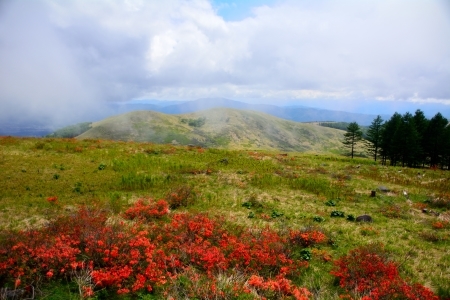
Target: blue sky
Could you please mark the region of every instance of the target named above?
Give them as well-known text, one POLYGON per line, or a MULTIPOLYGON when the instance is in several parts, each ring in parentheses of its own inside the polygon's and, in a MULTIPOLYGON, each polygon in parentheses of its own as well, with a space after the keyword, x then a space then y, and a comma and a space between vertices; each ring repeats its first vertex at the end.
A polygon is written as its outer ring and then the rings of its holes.
POLYGON ((0 120, 46 120, 57 125, 93 119, 96 112, 106 110, 109 102, 122 102, 152 99, 163 101, 221 97, 242 101, 283 105, 301 105, 345 111, 387 114, 423 109, 429 116, 439 111, 450 119, 450 2, 446 0, 258 0, 239 1, 209 0, 99 0, 93 1, 71 0, 42 0, 26 1, 0 0, 0 120))
POLYGON ((222 0, 215 0, 211 2, 213 6, 219 16, 223 17, 224 20, 229 21, 240 21, 248 17, 252 17, 254 15, 252 12, 253 8, 266 5, 270 6, 274 4, 277 0, 243 0, 239 1, 233 0, 226 1, 222 0))

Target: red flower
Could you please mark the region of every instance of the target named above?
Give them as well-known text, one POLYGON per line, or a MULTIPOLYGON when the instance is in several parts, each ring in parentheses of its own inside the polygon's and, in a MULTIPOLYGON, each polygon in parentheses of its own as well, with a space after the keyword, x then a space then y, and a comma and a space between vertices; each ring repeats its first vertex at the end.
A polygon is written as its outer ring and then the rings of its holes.
POLYGON ((51 196, 53 197, 48 197, 47 200, 48 202, 53 203, 57 202, 58 198, 57 196, 51 196))
POLYGON ((18 277, 15 281, 15 289, 16 289, 20 286, 21 282, 21 281, 18 277))

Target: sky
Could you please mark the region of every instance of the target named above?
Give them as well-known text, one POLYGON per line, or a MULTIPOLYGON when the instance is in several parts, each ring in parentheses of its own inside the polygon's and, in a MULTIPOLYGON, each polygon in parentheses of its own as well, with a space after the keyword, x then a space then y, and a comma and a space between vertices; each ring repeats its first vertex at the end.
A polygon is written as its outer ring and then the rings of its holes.
POLYGON ((1 0, 0 5, 0 121, 44 120, 56 124, 91 120, 108 109, 106 103, 145 99, 168 100, 192 100, 202 98, 222 97, 241 101, 282 105, 302 105, 336 110, 377 114, 422 110, 431 116, 439 111, 450 119, 450 0, 240 0, 93 0, 1 0))

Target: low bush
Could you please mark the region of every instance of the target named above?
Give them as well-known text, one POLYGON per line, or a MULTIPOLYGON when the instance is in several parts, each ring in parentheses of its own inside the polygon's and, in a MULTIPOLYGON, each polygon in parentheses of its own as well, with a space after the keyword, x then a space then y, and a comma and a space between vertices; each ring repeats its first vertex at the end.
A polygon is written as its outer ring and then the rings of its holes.
POLYGON ((131 220, 136 219, 142 219, 149 220, 155 218, 159 218, 165 215, 169 212, 169 207, 168 203, 164 200, 155 201, 152 199, 138 199, 133 205, 133 206, 127 209, 124 214, 124 217, 131 220))
POLYGON ((326 235, 319 229, 315 227, 308 227, 298 231, 292 230, 289 234, 289 238, 290 242, 294 245, 300 245, 304 247, 308 247, 319 244, 327 243, 328 239, 326 235))
POLYGON ((319 223, 325 221, 325 219, 323 217, 319 216, 314 216, 313 219, 314 222, 318 222, 319 223))
POLYGON ((234 228, 233 233, 225 229, 223 220, 210 218, 203 214, 194 215, 186 213, 168 215, 168 203, 164 200, 140 199, 122 215, 133 222, 108 220, 107 210, 82 207, 75 213, 57 218, 46 227, 38 230, 14 232, 2 232, 0 255, 0 277, 6 286, 22 289, 29 288, 40 290, 46 285, 67 280, 76 284, 81 298, 87 298, 106 293, 131 294, 133 298, 139 295, 151 294, 157 298, 172 295, 176 298, 197 297, 204 299, 251 299, 265 297, 269 299, 308 299, 310 294, 308 290, 293 284, 290 278, 309 265, 303 258, 293 258, 292 251, 301 251, 305 245, 322 242, 325 238, 321 231, 311 230, 287 235, 268 228, 258 229, 234 228), (291 239, 298 241, 291 250, 291 239))
POLYGON ((184 185, 186 186, 181 186, 173 189, 168 193, 166 195, 165 200, 168 202, 171 209, 175 209, 179 207, 187 207, 195 202, 194 201, 195 196, 191 187, 184 185))
POLYGON ((330 214, 331 217, 339 217, 343 218, 345 217, 345 213, 341 211, 332 211, 330 214))
POLYGON ((349 216, 348 214, 346 218, 348 221, 352 221, 352 222, 356 220, 356 218, 353 214, 349 214, 349 216))
POLYGON ((369 300, 394 299, 435 300, 439 299, 431 290, 419 284, 408 284, 400 275, 396 263, 390 260, 382 245, 380 244, 371 244, 369 245, 360 247, 351 251, 346 255, 335 261, 335 267, 331 272, 339 281, 339 285, 348 293, 356 297, 363 297, 360 299, 369 300))

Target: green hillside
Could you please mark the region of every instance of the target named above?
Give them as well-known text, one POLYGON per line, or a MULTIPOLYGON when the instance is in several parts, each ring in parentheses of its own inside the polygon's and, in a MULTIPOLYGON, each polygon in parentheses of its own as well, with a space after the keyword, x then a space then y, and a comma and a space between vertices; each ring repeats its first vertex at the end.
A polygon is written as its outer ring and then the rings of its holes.
POLYGON ((215 108, 194 113, 178 115, 169 115, 151 111, 137 111, 116 116, 91 124, 92 128, 80 135, 78 139, 94 138, 129 141, 179 144, 184 145, 192 144, 207 147, 235 149, 257 149, 293 151, 340 152, 342 148, 343 131, 323 127, 313 124, 307 124, 290 121, 274 117, 264 113, 222 108, 215 108))
POLYGON ((81 123, 80 123, 64 127, 55 131, 45 137, 64 138, 73 138, 81 134, 90 129, 92 122, 83 122, 81 123))
MULTIPOLYGON (((263 299, 382 299, 448 299, 450 295, 450 172, 434 169, 418 169, 382 166, 369 159, 348 157, 326 153, 233 150, 92 139, 24 138, 0 137, 0 286, 2 293, 18 293, 16 299, 263 299), (357 222, 355 218, 364 214, 371 215, 372 222, 357 222)), ((204 127, 198 115, 188 115, 182 124, 175 116, 172 125, 194 131, 204 127)), ((159 122, 169 122, 165 115, 139 113, 128 116, 151 116, 159 122)))

